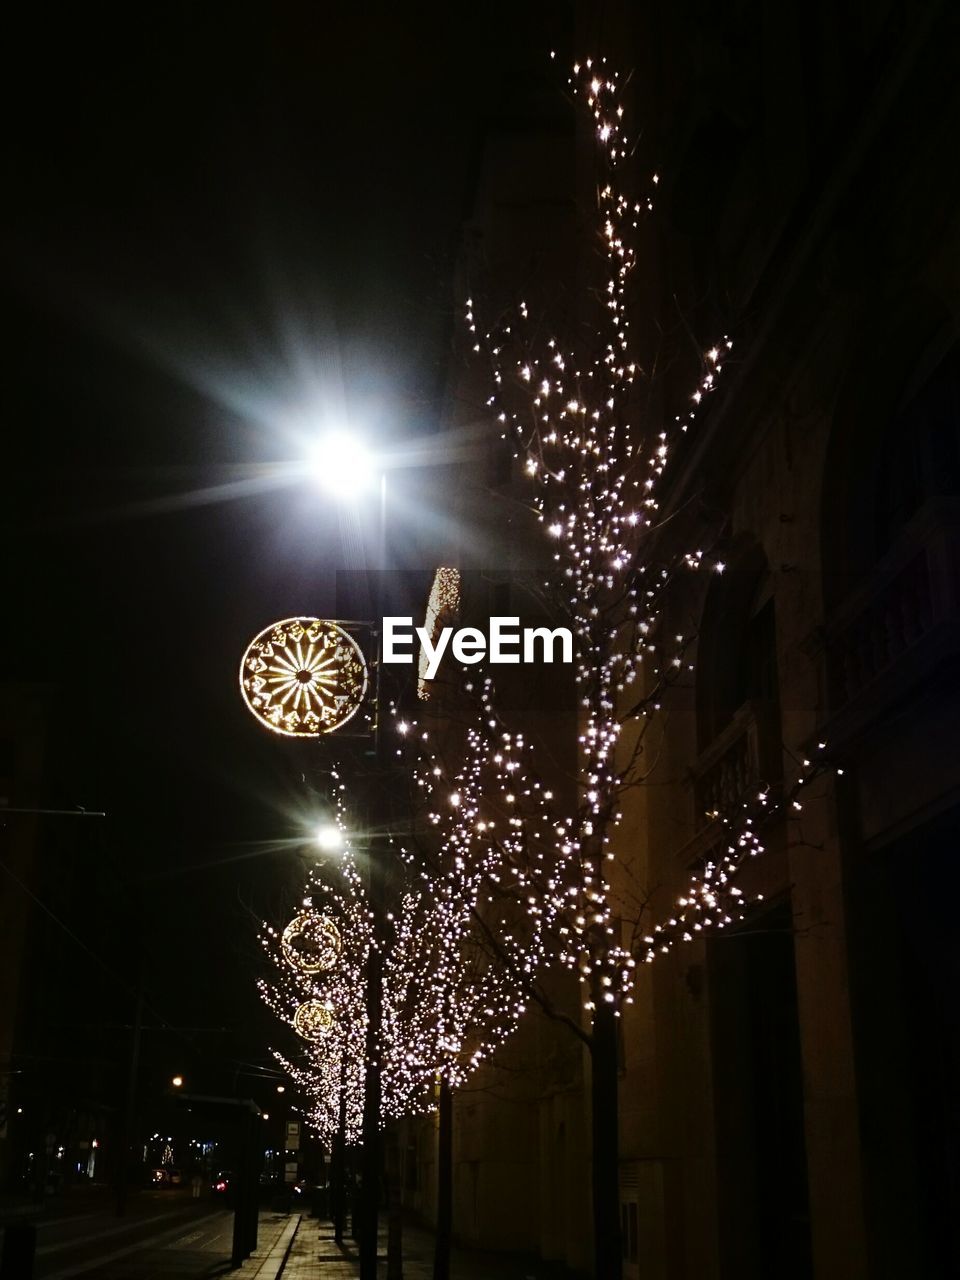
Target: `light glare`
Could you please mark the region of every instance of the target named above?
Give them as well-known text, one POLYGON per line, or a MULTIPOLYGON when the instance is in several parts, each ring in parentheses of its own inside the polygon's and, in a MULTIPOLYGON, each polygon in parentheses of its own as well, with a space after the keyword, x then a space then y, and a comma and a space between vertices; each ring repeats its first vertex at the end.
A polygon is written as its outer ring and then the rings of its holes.
POLYGON ((328 852, 335 852, 343 849, 343 835, 340 829, 334 824, 324 824, 317 830, 316 841, 320 848, 328 852))
POLYGON ((325 436, 316 446, 312 452, 309 463, 311 473, 316 483, 333 496, 340 498, 350 498, 370 487, 374 476, 374 460, 362 440, 345 432, 336 432, 325 436))

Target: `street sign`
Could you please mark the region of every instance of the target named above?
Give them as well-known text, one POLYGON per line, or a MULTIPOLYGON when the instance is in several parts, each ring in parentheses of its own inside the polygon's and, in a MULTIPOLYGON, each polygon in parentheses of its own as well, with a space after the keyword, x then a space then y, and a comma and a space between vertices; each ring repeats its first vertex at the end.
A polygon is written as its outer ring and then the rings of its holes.
POLYGON ((299 1151, 301 1126, 298 1120, 286 1121, 285 1149, 289 1151, 299 1151))

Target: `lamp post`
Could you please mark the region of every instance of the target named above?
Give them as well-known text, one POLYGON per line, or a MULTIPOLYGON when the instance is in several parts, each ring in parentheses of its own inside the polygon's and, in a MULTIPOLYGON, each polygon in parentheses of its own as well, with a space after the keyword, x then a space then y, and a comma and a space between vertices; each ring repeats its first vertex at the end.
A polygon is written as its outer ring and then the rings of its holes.
MULTIPOLYGON (((366 690, 366 669, 356 644, 338 625, 307 618, 292 618, 264 630, 248 648, 241 663, 240 684, 246 704, 264 725, 283 735, 316 737, 335 731, 355 713, 366 690), (354 697, 362 676, 361 696, 354 697), (357 655, 349 653, 351 643, 357 655)), ((385 874, 383 859, 372 839, 368 855, 368 902, 374 923, 374 943, 368 956, 366 982, 367 1035, 365 1049, 361 1216, 359 1237, 360 1255, 360 1280, 376 1280, 379 1195, 382 1162, 381 1113, 382 1001, 385 874)), ((309 462, 315 481, 337 500, 352 499, 372 487, 377 468, 369 452, 358 438, 338 431, 319 441, 309 462)), ((378 569, 386 563, 386 471, 380 467, 376 553, 378 569)), ((316 836, 322 848, 335 849, 339 841, 326 826, 316 836)), ((382 598, 378 576, 370 593, 373 615, 379 614, 382 598)), ((380 709, 378 704, 374 744, 376 762, 381 764, 380 709)), ((373 792, 368 801, 368 811, 373 806, 373 792)))
MULTIPOLYGON (((368 845, 368 901, 374 924, 374 944, 368 954, 366 980, 367 1033, 366 1037, 361 1171, 362 1175, 361 1218, 359 1226, 360 1280, 377 1280, 378 1227, 383 1146, 381 1131, 382 1093, 382 1025, 385 870, 383 857, 373 838, 368 845)), ((375 468, 371 456, 357 439, 338 433, 321 442, 314 454, 313 471, 320 485, 337 497, 352 497, 370 487, 375 468)), ((379 571, 385 568, 387 482, 385 469, 380 468, 376 558, 379 571)), ((379 574, 370 595, 374 616, 380 612, 382 596, 379 574)), ((381 762, 380 709, 378 705, 375 751, 377 765, 381 762)), ((372 829, 380 825, 373 813, 372 829)), ((368 798, 368 812, 373 807, 368 798)))

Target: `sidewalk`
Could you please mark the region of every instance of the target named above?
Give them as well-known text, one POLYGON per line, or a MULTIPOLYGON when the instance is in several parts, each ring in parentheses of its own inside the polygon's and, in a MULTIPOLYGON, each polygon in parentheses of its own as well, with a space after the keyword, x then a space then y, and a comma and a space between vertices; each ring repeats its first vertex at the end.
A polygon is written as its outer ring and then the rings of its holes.
MULTIPOLYGON (((280 1280, 356 1280, 359 1269, 355 1242, 348 1238, 340 1248, 334 1241, 332 1224, 328 1220, 303 1217, 300 1222, 285 1265, 280 1273, 280 1280)), ((573 1273, 555 1264, 519 1259, 514 1256, 477 1250, 454 1248, 451 1262, 451 1280, 575 1280, 573 1273)), ((428 1231, 405 1223, 403 1239, 403 1280, 432 1280, 434 1237, 428 1231)), ((379 1239, 380 1275, 386 1277, 386 1234, 382 1231, 379 1239)))

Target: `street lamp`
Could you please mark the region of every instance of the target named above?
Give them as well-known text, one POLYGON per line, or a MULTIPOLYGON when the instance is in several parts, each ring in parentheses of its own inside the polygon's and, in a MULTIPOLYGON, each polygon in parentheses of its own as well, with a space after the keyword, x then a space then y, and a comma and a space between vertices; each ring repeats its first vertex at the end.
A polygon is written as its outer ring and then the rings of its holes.
MULTIPOLYGON (((375 1280, 377 1272, 378 1191, 381 1172, 382 1140, 380 1131, 382 1028, 382 955, 380 947, 374 947, 368 956, 366 1002, 367 1024, 363 1119, 363 1206, 359 1234, 360 1256, 360 1280, 375 1280)), ((312 470, 318 481, 335 497, 348 500, 370 488, 376 469, 373 458, 358 438, 336 432, 320 442, 313 455, 312 470)), ((369 903, 376 933, 382 937, 386 890, 384 861, 372 847, 368 863, 369 903)), ((386 469, 379 466, 379 504, 375 566, 382 572, 386 566, 386 518, 387 484, 386 469)), ((375 579, 370 599, 374 614, 381 612, 383 603, 379 579, 375 579)), ((375 755, 380 758, 380 709, 378 705, 375 755)), ((317 838, 322 847, 326 847, 320 832, 317 838)))
POLYGON ((385 567, 386 470, 360 437, 345 431, 335 431, 324 435, 313 448, 307 459, 307 470, 317 484, 335 499, 341 501, 353 499, 371 489, 379 475, 379 510, 377 548, 377 563, 380 568, 385 567))
POLYGON ((172 1077, 171 1082, 172 1087, 179 1089, 183 1086, 184 1080, 182 1076, 178 1074, 172 1077))
POLYGON ((342 851, 344 844, 343 834, 339 827, 332 823, 326 823, 319 828, 316 835, 316 841, 320 848, 327 852, 338 852, 342 851))
POLYGON ((336 497, 353 497, 372 485, 376 470, 374 459, 363 441, 359 438, 346 432, 339 431, 327 434, 316 445, 311 453, 308 463, 312 476, 321 487, 336 497))
MULTIPOLYGON (((365 660, 353 637, 335 622, 295 616, 265 629, 252 641, 240 662, 240 689, 248 708, 266 728, 289 737, 318 737, 338 731, 359 709, 368 688, 365 660)), ((377 1264, 377 1226, 381 1147, 380 1124, 381 1098, 382 959, 380 947, 371 948, 367 962, 367 992, 366 1062, 363 1119, 363 1181, 365 1202, 359 1238, 361 1280, 375 1280, 377 1264)), ((344 432, 333 432, 318 441, 309 460, 309 473, 337 500, 352 500, 371 487, 379 471, 379 505, 375 565, 380 571, 386 566, 386 473, 359 438, 344 432)), ((385 889, 383 860, 372 849, 369 861, 369 904, 377 934, 382 938, 385 889)), ((330 1012, 314 1000, 298 1008, 294 1028, 309 1038, 326 1033, 330 1012)), ((343 846, 342 831, 326 823, 316 834, 320 848, 334 852, 343 846)), ((370 600, 373 616, 382 611, 382 593, 378 576, 370 600)), ((373 755, 381 759, 380 709, 378 704, 373 755)))

